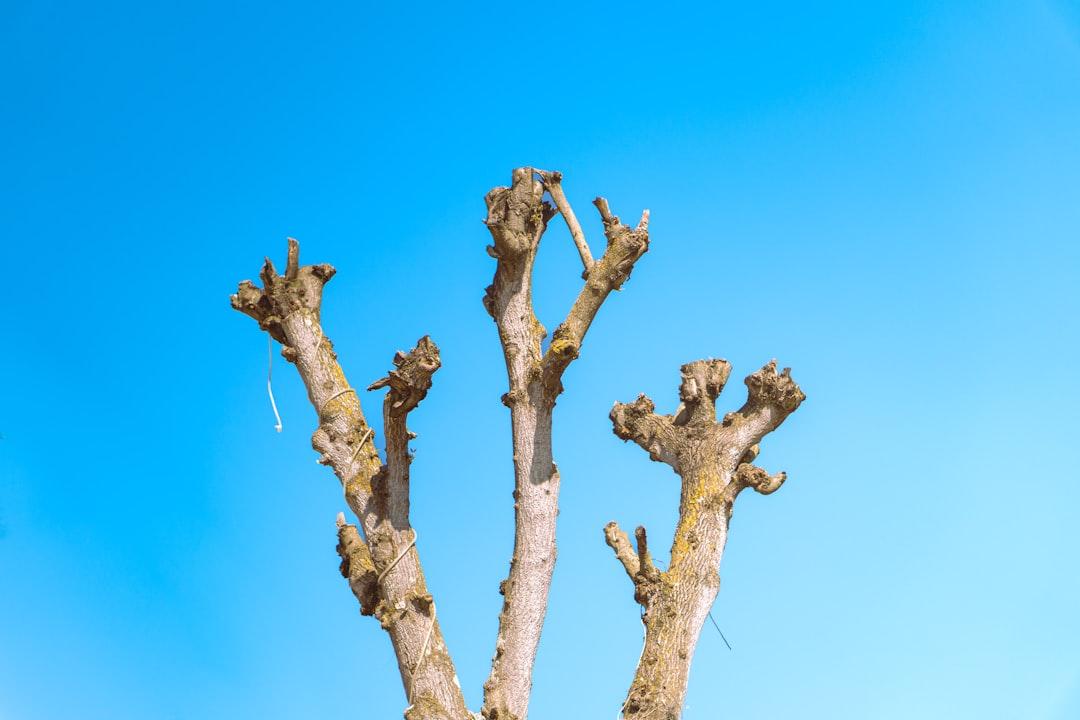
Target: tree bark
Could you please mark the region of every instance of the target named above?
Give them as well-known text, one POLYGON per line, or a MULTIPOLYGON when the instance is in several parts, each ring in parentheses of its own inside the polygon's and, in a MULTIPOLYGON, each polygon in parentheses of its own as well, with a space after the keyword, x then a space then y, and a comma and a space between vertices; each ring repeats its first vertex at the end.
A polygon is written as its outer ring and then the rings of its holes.
POLYGON ((716 422, 715 401, 730 375, 730 365, 724 360, 702 360, 682 366, 681 404, 674 415, 657 415, 652 401, 643 395, 631 404, 616 403, 611 414, 615 434, 625 440, 632 440, 649 452, 651 459, 666 462, 682 477, 679 513, 668 569, 661 573, 649 558, 645 528, 638 528, 636 554, 626 534, 614 522, 605 527, 605 538, 635 585, 635 598, 642 606, 646 641, 623 709, 623 717, 634 720, 677 720, 682 712, 693 655, 702 626, 720 588, 719 570, 735 498, 747 486, 767 495, 780 487, 786 477, 783 473, 773 476, 752 465, 762 438, 777 427, 806 398, 786 370, 779 374, 773 361, 747 378, 748 400, 741 409, 716 422))
POLYGON ((358 395, 349 384, 319 321, 323 288, 336 271, 329 265, 299 266, 299 244, 290 238, 286 273, 280 276, 268 258, 261 273, 262 289, 245 280, 231 299, 233 307, 257 320, 260 327, 283 345, 282 355, 297 367, 320 424, 312 437, 312 446, 320 455, 319 463, 331 466, 344 487, 346 502, 358 519, 362 533, 338 515, 338 551, 342 558, 342 571, 366 615, 374 615, 391 638, 409 704, 405 712, 406 720, 470 720, 461 689, 435 614, 435 605, 422 572, 415 533, 408 520, 408 433, 404 419, 426 394, 432 373, 439 367, 438 350, 429 338, 422 338, 412 352, 395 356, 395 370, 371 387, 391 387, 384 404, 384 423, 387 436, 387 464, 381 462, 373 441, 374 431, 366 422, 358 395))
MULTIPOLYGON (((554 569, 560 479, 552 454, 552 417, 566 368, 578 357, 587 331, 610 292, 620 289, 649 245, 647 209, 635 227, 624 225, 601 197, 593 201, 603 222, 606 248, 596 260, 562 187, 562 174, 526 167, 513 170, 511 185, 488 192, 486 223, 494 241, 487 251, 498 263, 483 304, 496 323, 510 385, 502 401, 510 408, 515 482, 515 536, 509 576, 499 586, 504 596, 491 672, 484 686, 484 720, 526 720, 534 665, 554 569), (535 315, 531 295, 535 257, 548 223, 557 213, 563 215, 582 261, 584 285, 545 350, 546 331, 535 315)), ((299 266, 299 245, 290 238, 285 274, 279 275, 268 258, 261 272, 262 288, 244 280, 231 298, 233 307, 257 320, 261 328, 283 345, 282 355, 296 366, 319 420, 311 444, 338 477, 357 524, 337 515, 337 546, 342 572, 364 615, 374 615, 390 636, 408 702, 405 720, 476 720, 466 706, 421 567, 416 534, 409 519, 409 414, 424 398, 441 363, 437 346, 426 336, 409 352, 395 355, 392 370, 367 389, 389 388, 383 403, 386 461, 381 460, 355 390, 349 385, 320 321, 323 288, 336 271, 329 265, 299 266)), ((753 465, 760 441, 798 407, 805 397, 786 370, 778 373, 774 361, 745 379, 749 396, 743 407, 717 422, 715 402, 731 372, 726 360, 703 360, 683 365, 679 407, 673 415, 658 415, 648 397, 612 408, 614 433, 645 448, 652 459, 669 464, 681 478, 679 516, 667 570, 661 572, 652 560, 644 527, 637 528, 633 542, 614 522, 605 527, 605 538, 632 581, 645 628, 645 644, 623 708, 623 716, 635 720, 674 720, 681 715, 695 645, 719 587, 719 570, 735 497, 748 486, 765 495, 781 487, 785 474, 771 475, 753 465)))
POLYGON ((513 170, 511 187, 495 187, 486 197, 488 212, 486 223, 495 243, 487 250, 498 262, 493 283, 487 290, 483 303, 497 325, 510 387, 502 401, 510 408, 515 472, 515 541, 509 576, 499 587, 504 597, 491 673, 485 685, 483 716, 488 720, 526 720, 532 681, 532 671, 543 624, 556 556, 556 527, 560 478, 551 453, 552 415, 565 369, 578 356, 583 339, 602 302, 628 278, 634 264, 648 248, 647 210, 636 228, 630 229, 611 214, 603 198, 595 200, 604 224, 607 248, 600 260, 594 262, 580 227, 561 188, 561 174, 526 167, 513 170), (531 293, 533 266, 541 237, 557 210, 543 200, 547 190, 568 223, 585 267, 585 285, 546 351, 541 350, 546 331, 534 314, 531 293))

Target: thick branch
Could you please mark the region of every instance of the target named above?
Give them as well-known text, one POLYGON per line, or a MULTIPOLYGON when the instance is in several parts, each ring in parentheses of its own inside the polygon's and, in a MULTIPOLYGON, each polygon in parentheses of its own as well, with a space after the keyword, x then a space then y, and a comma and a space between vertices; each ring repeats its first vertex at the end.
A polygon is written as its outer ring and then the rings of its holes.
POLYGON ((680 368, 682 379, 679 391, 681 404, 675 415, 674 422, 678 425, 709 425, 716 420, 715 402, 727 382, 731 369, 730 363, 722 359, 711 359, 692 362, 684 365, 680 368))
POLYGON ((385 387, 391 388, 384 399, 383 413, 387 460, 386 464, 387 514, 390 521, 397 528, 409 527, 409 467, 411 460, 408 448, 409 440, 416 436, 407 429, 406 420, 409 412, 416 407, 426 395, 432 384, 432 375, 441 365, 439 350, 430 337, 424 336, 417 343, 416 347, 408 353, 397 352, 393 360, 394 368, 387 376, 376 381, 368 387, 369 391, 385 387))
POLYGON ((647 451, 651 459, 669 464, 678 472, 678 455, 685 442, 684 433, 675 426, 672 416, 659 415, 654 412, 655 406, 651 399, 644 395, 640 395, 637 400, 630 404, 616 403, 609 416, 613 423, 613 432, 624 441, 631 440, 647 451))
POLYGON ((533 667, 544 619, 556 554, 555 534, 560 478, 552 457, 551 434, 553 406, 562 389, 560 378, 567 365, 576 357, 584 334, 605 297, 625 281, 635 260, 646 250, 648 238, 645 222, 632 231, 611 218, 604 222, 609 244, 603 258, 593 263, 581 230, 561 188, 560 174, 520 167, 513 172, 511 187, 494 188, 486 197, 488 213, 486 223, 495 243, 487 251, 498 260, 494 281, 485 294, 484 304, 497 326, 508 373, 509 389, 503 400, 511 410, 515 479, 515 541, 509 576, 500 586, 504 598, 491 673, 485 685, 483 716, 489 720, 526 720, 533 667), (545 188, 563 214, 588 269, 585 287, 546 353, 540 351, 546 332, 534 314, 531 294, 533 265, 539 241, 555 210, 543 200, 545 188))
POLYGON ((365 420, 356 391, 350 386, 319 323, 323 286, 335 274, 331 265, 299 266, 299 245, 290 238, 286 275, 278 275, 268 258, 262 270, 262 289, 245 280, 231 299, 233 307, 258 320, 260 327, 284 345, 283 356, 296 365, 320 423, 312 438, 312 446, 321 454, 320 462, 331 466, 343 485, 347 503, 359 519, 363 534, 339 525, 339 547, 343 548, 350 584, 361 603, 361 611, 370 610, 390 634, 410 704, 406 716, 415 720, 466 720, 470 718, 437 622, 415 545, 415 534, 409 527, 395 527, 388 515, 388 493, 382 478, 386 475, 372 441, 373 431, 365 420), (376 572, 374 583, 377 599, 372 595, 371 570, 376 572))
POLYGON ((298 242, 289 237, 287 273, 285 277, 278 276, 272 262, 267 257, 260 273, 264 286, 261 290, 248 280, 240 283, 237 294, 231 296, 232 307, 254 318, 262 329, 268 332, 278 342, 286 346, 287 340, 283 326, 284 320, 300 312, 309 313, 317 324, 319 317, 323 287, 337 271, 327 264, 307 266, 301 270, 298 266, 298 242))
POLYGON ((727 537, 732 506, 739 491, 748 486, 765 495, 777 490, 787 477, 784 473, 772 476, 750 463, 759 451, 758 442, 796 409, 805 397, 786 370, 778 374, 773 362, 748 377, 749 398, 743 408, 716 423, 715 401, 729 377, 730 365, 724 360, 702 360, 682 366, 679 410, 672 416, 656 415, 654 405, 645 395, 629 405, 617 404, 611 414, 615 435, 625 440, 633 440, 649 452, 651 458, 667 461, 682 478, 679 514, 668 571, 658 575, 660 582, 642 586, 643 571, 631 572, 634 567, 645 568, 648 551, 643 530, 638 537, 638 558, 630 557, 629 540, 612 522, 605 529, 605 535, 635 582, 635 597, 645 608, 646 641, 623 711, 624 717, 639 720, 673 720, 681 715, 693 653, 703 623, 719 590, 719 567, 727 537))
POLYGON ((772 360, 759 370, 747 377, 745 383, 748 389, 748 399, 741 409, 725 417, 724 425, 738 439, 734 446, 742 448, 739 457, 780 425, 805 399, 805 395, 790 376, 790 367, 778 373, 776 361, 772 360))
POLYGON ((590 267, 583 287, 572 306, 565 321, 555 330, 551 343, 543 358, 543 383, 552 404, 562 390, 561 377, 571 362, 579 356, 581 345, 589 328, 601 306, 611 292, 620 289, 630 275, 635 263, 648 249, 649 242, 648 225, 649 211, 645 210, 637 226, 633 228, 626 226, 610 213, 606 200, 598 197, 595 202, 602 216, 607 245, 604 255, 590 267))
POLYGON ((494 188, 484 197, 488 213, 485 222, 494 239, 494 246, 488 253, 511 264, 534 254, 550 219, 554 216, 555 210, 543 200, 544 185, 533 177, 535 171, 531 167, 516 168, 512 173, 512 183, 510 187, 502 186, 494 188))
POLYGON ((343 513, 337 515, 338 539, 337 551, 341 558, 340 571, 342 575, 349 583, 350 587, 360 604, 362 615, 371 615, 375 613, 379 597, 377 581, 378 574, 375 568, 367 545, 361 537, 355 525, 348 524, 343 513))

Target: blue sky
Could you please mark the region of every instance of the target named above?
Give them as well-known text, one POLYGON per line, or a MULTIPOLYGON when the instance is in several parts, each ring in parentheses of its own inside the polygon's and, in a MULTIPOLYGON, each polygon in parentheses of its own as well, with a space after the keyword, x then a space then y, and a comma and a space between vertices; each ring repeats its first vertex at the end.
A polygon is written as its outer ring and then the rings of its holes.
MULTIPOLYGON (((761 465, 790 473, 780 493, 739 499, 714 614, 734 650, 706 626, 691 680, 686 718, 1063 719, 1080 717, 1080 555, 1076 377, 1080 204, 1080 7, 1075 2, 635 4, 613 6, 296 3, 67 3, 5 2, 0 22, 5 346, 0 361, 0 716, 6 720, 399 717, 404 704, 387 638, 358 608, 336 568, 334 515, 344 507, 336 481, 308 447, 314 418, 294 370, 278 359, 274 385, 286 430, 277 435, 265 393, 266 341, 249 319, 229 310, 227 296, 269 254, 282 262, 288 234, 301 239, 303 259, 336 265, 323 319, 355 386, 384 375, 393 353, 429 332, 442 348, 444 366, 415 417, 413 517, 443 626, 471 705, 479 706, 512 539, 510 434, 496 333, 479 300, 492 275, 482 196, 519 164, 558 169, 596 247, 600 228, 587 202, 602 193, 624 217, 652 209, 652 245, 625 288, 604 306, 556 410, 555 453, 563 478, 559 565, 536 673, 532 718, 616 717, 640 649, 641 630, 629 583, 601 540, 603 523, 646 524, 657 548, 675 524, 676 476, 610 434, 609 406, 647 391, 665 412, 675 405, 678 365, 705 356, 727 357, 740 378, 773 357, 790 366, 810 399, 763 447, 761 465)), ((549 329, 560 321, 579 285, 576 251, 558 222, 542 244, 535 303, 549 329)), ((732 382, 720 407, 741 404, 742 385, 732 382)))

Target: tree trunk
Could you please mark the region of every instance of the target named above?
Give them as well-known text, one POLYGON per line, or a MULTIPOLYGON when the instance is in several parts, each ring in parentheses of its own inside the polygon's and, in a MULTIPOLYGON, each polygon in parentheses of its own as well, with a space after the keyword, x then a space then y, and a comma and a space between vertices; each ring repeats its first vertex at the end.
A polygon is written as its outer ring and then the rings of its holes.
MULTIPOLYGON (((527 720, 533 668, 543 626, 556 557, 556 534, 560 478, 552 453, 552 415, 566 369, 578 357, 587 332, 605 300, 624 283, 649 244, 647 209, 633 229, 619 221, 602 197, 594 201, 604 226, 605 252, 595 260, 563 189, 561 174, 525 167, 513 171, 511 187, 496 187, 486 195, 488 228, 495 243, 487 251, 498 263, 483 305, 496 323, 510 386, 502 401, 510 410, 513 448, 515 537, 509 576, 499 587, 504 597, 491 672, 484 686, 484 720, 527 720), (536 254, 548 220, 562 214, 584 265, 584 285, 545 351, 546 330, 534 314, 531 291, 536 254)), ((329 265, 299 266, 299 245, 290 238, 286 271, 281 276, 267 259, 261 273, 262 289, 245 280, 232 298, 233 307, 257 320, 261 329, 283 345, 282 355, 297 367, 319 421, 311 444, 341 481, 346 502, 359 521, 354 525, 339 513, 336 532, 342 572, 365 615, 374 615, 390 636, 408 702, 405 720, 477 720, 467 709, 420 562, 417 534, 410 523, 409 414, 424 398, 441 363, 437 346, 426 336, 409 352, 395 354, 392 370, 367 389, 389 388, 382 405, 387 460, 382 463, 356 391, 348 382, 320 322, 323 288, 336 271, 329 265)), ((629 405, 617 403, 611 413, 615 434, 646 449, 652 459, 669 464, 681 478, 679 517, 667 570, 661 573, 652 560, 644 527, 635 530, 636 548, 615 522, 605 527, 605 537, 634 584, 635 598, 644 609, 645 643, 623 710, 632 720, 674 720, 681 715, 695 644, 719 589, 719 568, 735 498, 744 487, 771 494, 786 480, 752 465, 760 442, 805 399, 786 369, 779 374, 773 362, 746 378, 748 398, 742 408, 716 421, 715 402, 731 370, 724 360, 705 360, 683 365, 679 407, 673 415, 659 415, 645 395, 629 405)))
POLYGON ((681 404, 674 415, 655 415, 653 402, 643 395, 629 406, 617 403, 611 414, 615 433, 625 440, 633 440, 649 452, 652 459, 668 463, 682 477, 679 516, 667 571, 659 573, 650 557, 644 528, 638 527, 636 555, 627 536, 612 522, 605 529, 605 537, 635 585, 635 597, 644 609, 645 643, 622 713, 629 720, 675 720, 681 716, 693 655, 702 627, 720 588, 719 569, 735 497, 748 486, 766 495, 777 490, 787 476, 771 476, 749 463, 757 456, 758 442, 796 409, 805 397, 786 371, 778 374, 773 363, 748 377, 749 398, 743 408, 716 423, 715 401, 730 375, 730 365, 722 360, 705 360, 682 366, 681 404))

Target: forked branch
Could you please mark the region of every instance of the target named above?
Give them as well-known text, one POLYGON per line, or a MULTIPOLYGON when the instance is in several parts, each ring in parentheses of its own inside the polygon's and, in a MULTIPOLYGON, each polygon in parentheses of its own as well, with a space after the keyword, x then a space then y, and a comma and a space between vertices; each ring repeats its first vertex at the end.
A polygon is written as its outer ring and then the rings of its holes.
POLYGON ((254 318, 262 329, 283 345, 282 356, 296 365, 319 421, 311 442, 322 463, 331 466, 343 485, 347 504, 359 520, 360 530, 338 516, 338 551, 342 558, 341 568, 360 604, 362 613, 375 615, 391 637, 409 704, 405 715, 408 720, 470 720, 452 663, 441 634, 421 567, 414 533, 408 522, 408 471, 406 415, 424 396, 438 362, 438 351, 428 338, 423 338, 413 352, 395 358, 396 368, 384 382, 391 387, 384 410, 389 462, 384 467, 373 444, 374 431, 364 417, 358 395, 349 383, 319 322, 323 288, 336 271, 329 265, 299 266, 299 244, 290 237, 285 275, 279 275, 268 258, 261 272, 262 289, 245 280, 231 299, 234 308, 254 318))
POLYGON ((735 497, 747 486, 767 495, 778 489, 787 477, 783 472, 773 476, 751 464, 758 454, 760 440, 784 421, 806 398, 786 370, 779 374, 773 361, 747 378, 748 398, 743 407, 716 422, 715 402, 730 375, 730 366, 725 360, 703 360, 683 365, 679 408, 671 415, 657 415, 652 401, 643 395, 631 404, 616 403, 611 413, 615 435, 643 447, 652 459, 669 464, 681 477, 679 516, 667 571, 646 577, 644 559, 648 553, 643 530, 638 538, 638 558, 631 555, 629 539, 612 523, 605 527, 605 538, 634 583, 635 597, 644 609, 645 645, 623 709, 624 717, 639 720, 670 720, 681 715, 693 653, 703 623, 719 590, 719 569, 735 497))
POLYGON ((486 195, 487 213, 486 223, 494 242, 487 252, 498 261, 494 280, 485 295, 483 304, 496 323, 507 369, 509 388, 502 401, 511 409, 515 478, 515 543, 509 576, 500 586, 504 598, 491 673, 485 685, 483 716, 489 720, 526 720, 533 666, 544 619, 556 553, 555 534, 560 479, 552 457, 551 434, 553 408, 562 389, 561 377, 578 354, 586 333, 604 300, 625 282, 638 258, 648 249, 647 212, 636 228, 625 227, 610 213, 606 201, 598 200, 608 247, 599 260, 593 260, 580 225, 564 193, 561 174, 526 167, 513 170, 511 186, 494 188, 486 195), (547 331, 535 316, 532 300, 533 265, 541 238, 556 210, 564 216, 585 267, 585 282, 565 321, 558 327, 546 352, 541 347, 547 331), (548 194, 555 207, 543 199, 548 194))
MULTIPOLYGON (((487 252, 499 262, 483 303, 497 324, 510 386, 503 400, 511 410, 515 476, 515 543, 510 575, 500 587, 505 597, 490 677, 485 685, 483 714, 489 720, 526 720, 533 664, 543 622, 555 558, 555 526, 558 509, 559 474, 552 460, 551 418, 566 369, 579 354, 584 337, 605 299, 625 283, 635 264, 648 248, 648 210, 634 228, 622 224, 602 198, 595 200, 603 225, 607 248, 599 259, 594 259, 583 230, 562 187, 562 174, 525 167, 513 171, 511 186, 494 188, 486 197, 488 226, 494 241, 487 252), (533 266, 540 241, 549 222, 557 213, 563 216, 584 265, 582 289, 545 350, 546 331, 534 314, 531 291, 533 266)), ((246 280, 232 299, 234 307, 257 320, 261 328, 283 345, 282 354, 298 368, 319 421, 311 443, 342 481, 347 502, 359 521, 355 527, 339 516, 337 538, 342 570, 364 613, 376 616, 391 635, 409 702, 406 718, 469 718, 420 567, 416 538, 409 521, 409 460, 407 415, 425 396, 439 362, 438 350, 429 338, 422 338, 413 351, 396 355, 393 370, 368 389, 390 388, 382 408, 387 462, 381 462, 355 390, 349 385, 319 321, 323 287, 335 272, 330 265, 300 266, 298 243, 290 239, 285 272, 280 276, 268 259, 261 274, 262 288, 246 280)), ((638 577, 656 578, 643 529, 637 535, 638 577)))
POLYGON ((626 571, 635 588, 635 599, 647 611, 651 603, 651 599, 660 585, 661 574, 649 553, 645 528, 641 525, 635 530, 636 550, 632 545, 627 535, 614 521, 604 527, 605 539, 626 571))
POLYGON ((621 223, 618 217, 611 215, 606 199, 597 197, 594 203, 601 212, 607 245, 603 256, 589 267, 585 283, 572 306, 564 322, 556 328, 550 345, 542 360, 543 384, 552 402, 562 391, 561 378, 566 369, 579 354, 583 340, 598 311, 611 292, 619 290, 629 277, 636 262, 648 249, 649 241, 648 226, 649 210, 644 210, 637 227, 631 228, 621 223))

